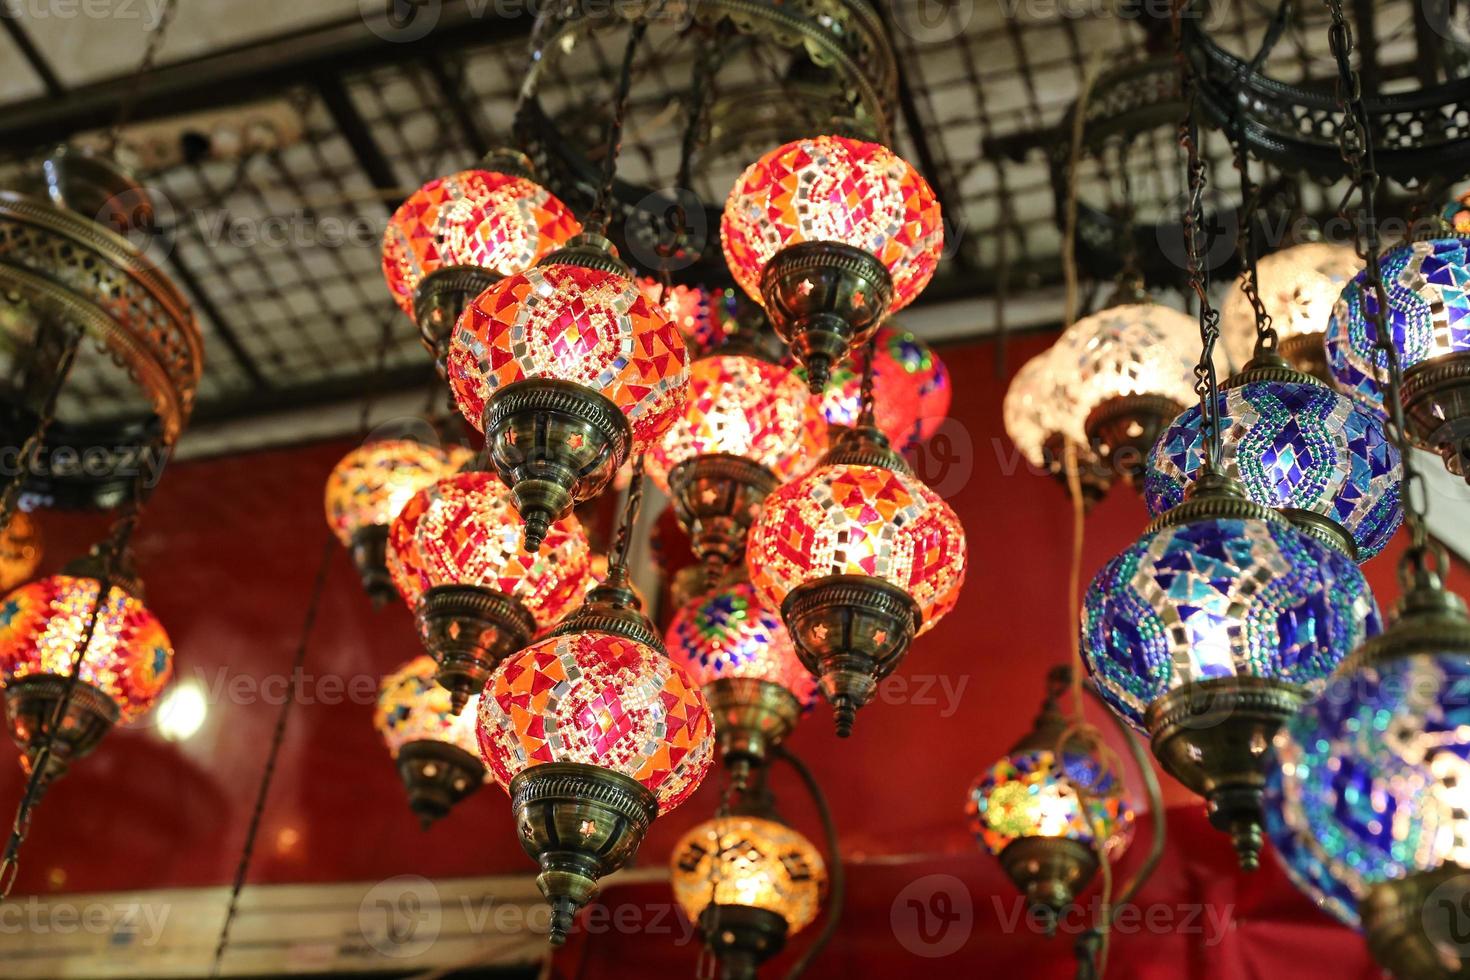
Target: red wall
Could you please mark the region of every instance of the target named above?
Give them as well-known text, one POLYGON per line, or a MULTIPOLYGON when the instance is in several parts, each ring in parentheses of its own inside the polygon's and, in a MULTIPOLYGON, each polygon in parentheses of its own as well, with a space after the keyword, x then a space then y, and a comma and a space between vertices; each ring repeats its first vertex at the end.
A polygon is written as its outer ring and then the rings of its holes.
MULTIPOLYGON (((838 944, 809 976, 922 976, 937 963, 976 974, 1003 967, 1025 976, 1067 975, 1067 944, 1004 927, 992 901, 1011 902, 1014 892, 965 832, 961 810, 968 783, 1029 726, 1048 666, 1065 659, 1076 620, 1065 594, 1071 516, 1062 490, 1049 479, 1006 464, 1016 458, 999 424, 1005 382, 996 377, 992 344, 943 350, 955 381, 952 465, 932 471, 969 531, 970 569, 961 606, 914 647, 902 671, 909 689, 887 688, 888 702, 863 709, 851 740, 837 740, 824 707, 809 716, 790 744, 814 769, 831 798, 852 872, 848 915, 838 944), (950 874, 964 884, 974 916, 973 935, 953 956, 933 961, 909 954, 901 942, 911 883, 930 873, 950 874)), ((178 650, 177 669, 217 693, 203 731, 179 746, 149 730, 119 731, 45 799, 25 850, 17 892, 114 890, 218 884, 230 881, 276 715, 276 702, 290 664, 326 530, 320 503, 325 475, 350 444, 342 442, 187 464, 171 469, 150 505, 136 544, 151 606, 167 626, 178 650)), ((252 870, 254 882, 373 880, 409 872, 434 877, 528 872, 503 793, 489 786, 428 832, 420 833, 370 719, 377 678, 418 651, 409 615, 400 607, 373 613, 342 550, 335 549, 327 591, 252 870)), ((1120 976, 1205 976, 1273 976, 1297 962, 1303 942, 1339 977, 1369 976, 1360 941, 1318 913, 1286 883, 1271 861, 1252 878, 1234 872, 1227 842, 1207 829, 1191 796, 1166 782, 1172 832, 1169 859, 1143 895, 1156 908, 1202 905, 1234 913, 1220 943, 1180 923, 1118 938, 1113 960, 1120 976)), ((653 937, 613 934, 575 943, 559 965, 567 976, 627 976, 620 965, 656 956, 669 973, 692 971, 695 950, 653 937)), ((1086 524, 1085 577, 1138 534, 1147 517, 1140 501, 1122 487, 1096 508, 1086 524)), ((663 862, 675 838, 717 806, 714 785, 656 825, 641 855, 645 863, 663 862)), ((83 549, 105 526, 97 519, 46 515, 48 571, 83 549)), ((783 775, 775 783, 785 814, 816 840, 818 828, 795 783, 783 775)), ((1395 548, 1365 569, 1385 606, 1393 603, 1395 548)), ((21 790, 18 770, 6 765, 0 775, 0 805, 11 807, 21 790)), ((1008 364, 1019 365, 1049 338, 1013 339, 1008 364)), ((667 902, 662 888, 630 893, 635 901, 667 902)), ((1457 568, 1454 586, 1470 595, 1470 576, 1457 568)), ((1142 855, 1142 838, 1120 876, 1142 855)))

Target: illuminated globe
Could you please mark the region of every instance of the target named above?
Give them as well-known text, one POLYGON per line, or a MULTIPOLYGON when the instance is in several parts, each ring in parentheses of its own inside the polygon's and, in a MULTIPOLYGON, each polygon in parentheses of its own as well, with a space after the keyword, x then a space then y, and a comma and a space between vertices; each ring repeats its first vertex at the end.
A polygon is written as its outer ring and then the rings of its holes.
POLYGON ((821 854, 801 833, 775 820, 751 816, 728 816, 703 822, 684 835, 674 847, 671 862, 674 897, 691 923, 700 923, 702 914, 708 906, 755 908, 777 914, 785 922, 787 934, 794 934, 811 923, 818 915, 826 889, 827 873, 821 854))
POLYGON ((651 303, 659 304, 662 296, 662 309, 684 337, 687 349, 695 355, 711 352, 725 342, 738 328, 736 317, 736 293, 729 288, 713 288, 700 285, 671 284, 666 294, 662 284, 652 277, 640 276, 637 280, 639 287, 651 303))
MULTIPOLYGON (((938 356, 931 347, 907 331, 886 323, 876 333, 873 378, 875 424, 895 446, 904 448, 927 439, 935 433, 948 413, 951 396, 948 374, 938 356)), ((820 399, 821 411, 830 424, 850 427, 857 424, 861 409, 861 384, 866 359, 865 348, 860 348, 846 361, 832 370, 832 379, 820 399)))
POLYGON ((508 788, 516 775, 548 763, 576 763, 611 770, 637 782, 654 794, 660 814, 669 812, 693 794, 707 773, 713 756, 713 725, 703 695, 684 669, 653 648, 611 633, 583 632, 545 638, 506 660, 494 673, 481 698, 478 727, 481 752, 498 784, 508 788))
POLYGON ((448 464, 444 452, 409 438, 373 441, 350 451, 331 471, 326 484, 325 507, 328 524, 343 546, 352 546, 355 535, 367 528, 388 526, 407 502, 419 491, 444 475, 448 464))
POLYGON ((1250 677, 1282 681, 1316 692, 1346 654, 1381 628, 1377 606, 1357 565, 1339 552, 1299 532, 1282 519, 1216 518, 1152 528, 1104 567, 1093 580, 1084 599, 1081 652, 1104 700, 1125 720, 1145 731, 1145 713, 1152 703, 1188 683, 1231 677, 1250 677))
MULTIPOLYGON (((1321 337, 1344 286, 1363 269, 1363 262, 1352 245, 1309 242, 1293 245, 1257 259, 1258 292, 1284 353, 1301 370, 1316 373, 1308 368, 1322 363, 1321 337), (1303 349, 1314 344, 1317 350, 1303 349)), ((1235 366, 1242 367, 1253 357, 1257 336, 1255 311, 1237 280, 1221 305, 1220 333, 1226 352, 1235 366)))
MULTIPOLYGON (((1408 370, 1431 359, 1470 352, 1470 239, 1444 238, 1406 243, 1383 254, 1380 265, 1381 278, 1388 297, 1387 325, 1393 346, 1398 351, 1401 368, 1408 370)), ((1381 411, 1382 399, 1378 379, 1386 376, 1386 358, 1377 348, 1377 335, 1368 315, 1375 311, 1376 300, 1361 291, 1367 275, 1364 269, 1341 292, 1327 326, 1325 341, 1329 368, 1337 386, 1381 411)))
MULTIPOLYGON (((47 577, 19 587, 0 600, 0 678, 8 690, 24 681, 41 678, 65 679, 71 672, 73 661, 101 586, 95 579, 62 574, 47 577)), ((116 708, 119 721, 126 723, 150 708, 172 675, 173 650, 163 626, 138 598, 115 586, 110 589, 79 670, 78 680, 103 694, 116 708)))
POLYGON ((680 415, 646 457, 647 471, 661 491, 668 493, 670 472, 678 465, 703 455, 722 454, 742 457, 762 466, 782 482, 809 470, 827 449, 827 425, 809 395, 805 384, 788 369, 750 356, 713 354, 693 362, 689 374, 689 393, 680 415))
POLYGON ((1057 418, 1059 393, 1051 358, 1052 348, 1048 349, 1030 359, 1016 372, 1007 390, 1002 407, 1003 423, 1008 436, 1026 461, 1035 467, 1048 467, 1046 446, 1055 437, 1060 435, 1062 422, 1057 418))
POLYGON ((414 316, 414 292, 425 277, 439 270, 459 266, 474 266, 504 277, 524 271, 582 229, 571 211, 544 187, 524 177, 475 168, 429 181, 405 200, 391 217, 382 245, 382 269, 392 297, 405 313, 414 316))
POLYGON ((877 310, 878 316, 900 310, 913 301, 931 280, 943 249, 943 229, 939 204, 927 182, 908 164, 884 146, 836 136, 819 136, 791 142, 764 155, 738 178, 724 207, 721 230, 725 258, 737 283, 751 298, 763 303, 761 279, 768 262, 781 250, 804 242, 837 242, 876 256, 892 278, 892 298, 886 310, 877 310))
POLYGON ((42 541, 40 528, 36 521, 25 512, 17 510, 12 514, 10 523, 0 531, 0 591, 8 591, 29 580, 34 574, 42 559, 42 541))
POLYGON ((1133 837, 1135 814, 1115 775, 1100 764, 1096 757, 1083 753, 1064 753, 1059 766, 1055 752, 1043 749, 1015 752, 998 761, 971 785, 965 807, 971 831, 992 855, 998 855, 1010 844, 1020 838, 1066 838, 1093 848, 1101 846, 1111 861, 1117 859, 1133 837))
POLYGON ((478 750, 475 725, 477 697, 471 699, 470 710, 455 714, 450 710, 450 693, 435 681, 437 665, 430 656, 419 656, 409 661, 382 681, 374 717, 374 726, 395 759, 406 744, 419 741, 434 741, 450 744, 477 758, 478 750))
MULTIPOLYGON (((1375 557, 1391 539, 1403 519, 1400 497, 1402 470, 1399 454, 1387 437, 1380 416, 1322 384, 1262 380, 1249 382, 1218 393, 1223 441, 1220 467, 1224 475, 1238 482, 1252 501, 1288 512, 1304 512, 1324 521, 1354 545, 1359 561, 1375 557)), ((1202 467, 1202 436, 1199 407, 1195 404, 1176 418, 1155 445, 1144 481, 1144 494, 1150 513, 1157 516, 1180 503, 1202 467)))
POLYGON ((816 699, 816 683, 797 656, 791 639, 778 614, 764 604, 751 584, 743 582, 718 588, 678 610, 664 637, 670 658, 685 668, 693 680, 703 687, 723 678, 744 678, 775 683, 791 693, 802 706, 810 706, 816 699))

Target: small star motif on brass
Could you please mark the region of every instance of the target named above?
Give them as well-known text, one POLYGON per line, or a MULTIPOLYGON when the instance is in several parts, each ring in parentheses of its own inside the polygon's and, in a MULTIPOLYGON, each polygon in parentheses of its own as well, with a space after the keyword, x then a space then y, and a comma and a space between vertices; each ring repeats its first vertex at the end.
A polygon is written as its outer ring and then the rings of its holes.
POLYGON ((814 283, 808 278, 801 281, 797 287, 797 291, 800 296, 805 297, 809 296, 813 291, 815 287, 814 283))
POLYGON ((825 624, 817 625, 813 630, 813 634, 820 640, 824 640, 827 638, 829 630, 825 624))
POLYGON ((703 503, 712 504, 718 499, 718 491, 714 488, 706 488, 701 494, 701 499, 703 503))
POLYGON ((579 826, 579 832, 584 836, 591 836, 597 834, 597 826, 594 820, 588 819, 584 819, 579 826))
POLYGON ((878 644, 885 644, 888 638, 887 631, 883 629, 878 629, 873 634, 873 641, 878 644))
POLYGON ((861 290, 856 290, 851 297, 851 304, 856 309, 861 309, 865 308, 867 302, 865 292, 861 290))

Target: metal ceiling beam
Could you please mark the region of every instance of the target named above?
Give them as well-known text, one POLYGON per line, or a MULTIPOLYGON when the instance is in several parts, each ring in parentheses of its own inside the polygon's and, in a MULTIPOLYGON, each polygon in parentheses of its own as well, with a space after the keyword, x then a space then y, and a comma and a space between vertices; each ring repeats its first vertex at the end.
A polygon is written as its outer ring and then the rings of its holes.
POLYGON ((257 391, 269 388, 270 383, 245 347, 239 335, 205 289, 190 265, 179 256, 176 243, 170 242, 166 252, 166 262, 173 275, 193 299, 195 307, 205 316, 212 328, 212 332, 224 345, 240 369, 246 376, 257 391))
MULTIPOLYGON (((469 104, 464 98, 462 78, 457 80, 451 76, 443 58, 424 58, 421 63, 434 85, 441 98, 448 107, 467 144, 478 158, 490 151, 491 143, 489 138, 479 125, 469 104)), ((461 64, 460 69, 462 77, 463 69, 461 64)))
MULTIPOLYGON (((342 136, 347 142, 360 166, 375 188, 381 191, 396 191, 401 187, 392 165, 372 134, 370 127, 362 117, 339 75, 325 74, 316 79, 316 88, 342 136)), ((400 201, 384 197, 382 202, 390 215, 397 209, 400 201)))
POLYGON ((37 47, 19 20, 19 14, 9 3, 0 3, 0 23, 3 23, 8 34, 46 90, 48 99, 54 99, 65 94, 65 88, 49 62, 37 47))

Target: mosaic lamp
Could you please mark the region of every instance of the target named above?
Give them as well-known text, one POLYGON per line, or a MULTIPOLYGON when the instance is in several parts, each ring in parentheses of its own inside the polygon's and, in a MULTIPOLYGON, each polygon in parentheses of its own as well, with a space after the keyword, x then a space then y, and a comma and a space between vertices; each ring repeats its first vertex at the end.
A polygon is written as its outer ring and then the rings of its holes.
POLYGON ((740 329, 737 317, 738 291, 730 287, 711 287, 695 284, 670 284, 666 291, 659 279, 641 275, 637 281, 640 288, 651 302, 661 305, 666 314, 679 330, 692 356, 699 356, 720 348, 740 329))
POLYGON ((325 507, 327 522, 338 539, 350 551, 364 588, 378 607, 394 596, 394 585, 387 566, 388 529, 397 515, 414 495, 447 473, 447 457, 436 448, 411 439, 375 440, 352 450, 335 465, 326 482, 325 507))
POLYGON ((1089 445, 1122 476, 1135 486, 1141 483, 1148 455, 1161 431, 1187 405, 1193 402, 1199 330, 1197 321, 1184 313, 1153 302, 1141 293, 1120 294, 1114 304, 1075 323, 1064 332, 1053 347, 1052 362, 1061 394, 1060 434, 1080 445, 1089 445))
POLYGON ((1260 850, 1265 751, 1277 730, 1326 679, 1346 654, 1380 629, 1377 607, 1357 565, 1340 552, 1297 530, 1277 511, 1247 499, 1228 481, 1213 475, 1200 480, 1185 501, 1154 520, 1141 538, 1106 565, 1093 580, 1084 599, 1081 642, 1084 659, 1103 698, 1119 716, 1151 736, 1153 752, 1164 769, 1190 789, 1205 796, 1212 824, 1231 835, 1243 869, 1256 868, 1260 850))
POLYGON ((827 448, 827 424, 804 385, 790 370, 749 355, 715 353, 695 361, 690 369, 689 394, 680 414, 646 458, 647 470, 658 488, 671 496, 681 524, 690 537, 693 551, 702 561, 723 567, 740 561, 744 554, 748 532, 765 499, 779 484, 808 471, 827 448))
POLYGON ((487 780, 487 772, 478 752, 475 723, 478 694, 471 697, 467 711, 457 713, 451 708, 450 693, 435 680, 438 666, 432 657, 419 655, 382 680, 373 722, 396 763, 413 812, 418 815, 424 829, 447 814, 456 803, 473 793, 487 780))
POLYGON ((810 708, 816 697, 816 683, 797 655, 790 636, 776 611, 766 606, 753 586, 743 581, 717 587, 677 610, 664 639, 671 658, 685 668, 702 690, 711 709, 724 764, 731 770, 737 787, 745 784, 751 767, 764 765, 770 752, 790 734, 804 709, 810 708))
MULTIPOLYGON (((22 767, 29 773, 64 694, 75 657, 98 596, 103 565, 95 554, 68 564, 64 572, 22 585, 0 600, 0 676, 10 731, 22 754, 22 767)), ((65 715, 53 735, 52 749, 40 778, 42 788, 64 775, 72 763, 89 754, 113 725, 134 720, 153 704, 172 675, 173 650, 164 628, 144 604, 141 583, 123 560, 124 571, 114 576, 93 634, 80 663, 77 682, 65 715)))
MULTIPOLYGON (((875 336, 874 388, 876 425, 895 447, 905 450, 933 436, 948 414, 951 398, 949 377, 942 361, 930 346, 909 332, 889 322, 880 327, 875 336)), ((855 350, 850 358, 833 369, 831 381, 821 397, 821 411, 830 425, 851 427, 857 424, 861 408, 861 384, 867 349, 865 345, 855 350)))
POLYGON ((629 863, 654 818, 675 808, 696 790, 710 767, 713 753, 713 723, 702 693, 684 669, 666 656, 655 636, 651 645, 621 633, 587 628, 589 620, 563 627, 500 664, 481 696, 478 729, 481 751, 495 780, 510 793, 522 848, 540 865, 537 883, 552 909, 551 942, 562 944, 577 910, 594 895, 599 878, 629 863))
POLYGON ((0 532, 0 591, 8 591, 29 580, 34 574, 40 563, 43 554, 41 530, 38 523, 25 511, 15 510, 10 521, 0 532))
POLYGON ((1071 671, 1064 667, 1051 671, 1048 695, 1031 731, 971 785, 964 810, 977 841, 1000 862, 1005 872, 1025 896, 1029 905, 1048 921, 1054 921, 1088 885, 1099 869, 1099 851, 1112 862, 1122 855, 1133 835, 1135 812, 1117 776, 1086 741, 1069 734, 1071 723, 1058 706, 1070 682, 1071 671))
POLYGON ((779 609, 803 664, 818 679, 822 692, 832 706, 839 736, 849 736, 857 710, 871 698, 878 682, 895 670, 916 636, 933 626, 956 604, 967 564, 965 534, 957 516, 947 503, 915 476, 866 415, 861 426, 843 434, 813 472, 772 492, 752 529, 746 558, 751 581, 771 608, 779 609))
MULTIPOLYGON (((1063 397, 1052 361, 1052 349, 1048 348, 1022 365, 1013 378, 1007 390, 1002 407, 1003 423, 1008 436, 1027 464, 1036 469, 1046 471, 1067 489, 1069 478, 1066 471, 1062 408, 1058 400, 1063 397)), ((1113 469, 1103 463, 1086 443, 1074 443, 1078 480, 1085 508, 1089 509, 1106 496, 1113 479, 1113 469)))
POLYGON ((819 851, 804 835, 774 818, 746 814, 717 817, 693 827, 674 847, 671 862, 671 879, 674 896, 690 922, 700 926, 726 980, 755 980, 759 964, 780 953, 788 937, 809 925, 820 911, 827 884, 826 866, 819 851))
POLYGON ((689 371, 683 338, 662 309, 645 296, 606 239, 585 233, 523 273, 506 277, 475 298, 457 322, 449 354, 449 380, 461 414, 485 433, 487 458, 508 488, 525 525, 526 548, 538 550, 552 522, 568 515, 575 504, 599 495, 629 455, 645 452, 672 425, 685 401, 689 371))
POLYGON ((472 695, 480 691, 496 663, 527 644, 537 631, 552 626, 582 600, 589 579, 590 549, 586 536, 575 516, 554 523, 548 528, 542 550, 531 553, 520 548, 522 528, 507 491, 492 474, 469 472, 446 477, 419 492, 405 506, 392 527, 387 559, 395 584, 414 614, 425 647, 439 664, 438 681, 451 692, 453 713, 459 713, 472 695))
POLYGON ((382 245, 382 269, 394 302, 417 323, 422 339, 443 370, 452 329, 467 303, 501 278, 521 273, 582 230, 569 208, 532 178, 530 160, 518 152, 498 149, 487 156, 478 167, 431 180, 407 198, 390 219, 382 245))
MULTIPOLYGON (((1330 383, 1323 337, 1335 303, 1346 284, 1363 269, 1363 262, 1352 245, 1309 241, 1295 244, 1259 258, 1256 266, 1257 290, 1279 341, 1278 352, 1297 370, 1330 383)), ((1220 338, 1234 366, 1243 366, 1254 357, 1257 338, 1256 315, 1249 298, 1237 280, 1221 305, 1220 338)))
MULTIPOLYGON (((1380 273, 1387 296, 1386 325, 1402 371, 1402 399, 1409 434, 1416 444, 1440 453, 1449 471, 1470 480, 1470 316, 1470 238, 1446 237, 1406 243, 1383 254, 1380 273)), ((1366 270, 1346 286, 1336 304, 1326 332, 1327 362, 1337 386, 1381 411, 1383 399, 1379 379, 1387 377, 1386 354, 1378 348, 1374 317, 1377 311, 1376 299, 1364 292, 1366 270)))
POLYGON ((738 178, 724 208, 721 231, 726 262, 739 287, 764 306, 777 331, 806 370, 812 393, 820 393, 830 380, 831 372, 847 353, 868 339, 886 316, 907 306, 931 280, 944 246, 941 210, 933 191, 918 172, 884 146, 837 136, 818 136, 790 142, 764 155, 738 178))
MULTIPOLYGON (((1402 462, 1385 429, 1381 415, 1308 375, 1289 367, 1281 356, 1265 352, 1224 384, 1217 397, 1222 437, 1219 471, 1237 483, 1251 500, 1280 511, 1300 529, 1361 562, 1376 556, 1394 535, 1403 520, 1401 496, 1402 462)), ((1150 454, 1143 491, 1150 513, 1157 517, 1182 502, 1203 468, 1201 410, 1197 404, 1182 412, 1167 428, 1150 454)))
POLYGON ((1456 935, 1463 926, 1453 918, 1470 892, 1470 722, 1470 622, 1462 599, 1444 590, 1439 576, 1420 567, 1411 577, 1392 624, 1346 660, 1323 692, 1290 720, 1276 738, 1267 792, 1269 833, 1284 868, 1298 887, 1341 921, 1362 929, 1378 962, 1398 977, 1463 977, 1470 973, 1470 953, 1456 935))

